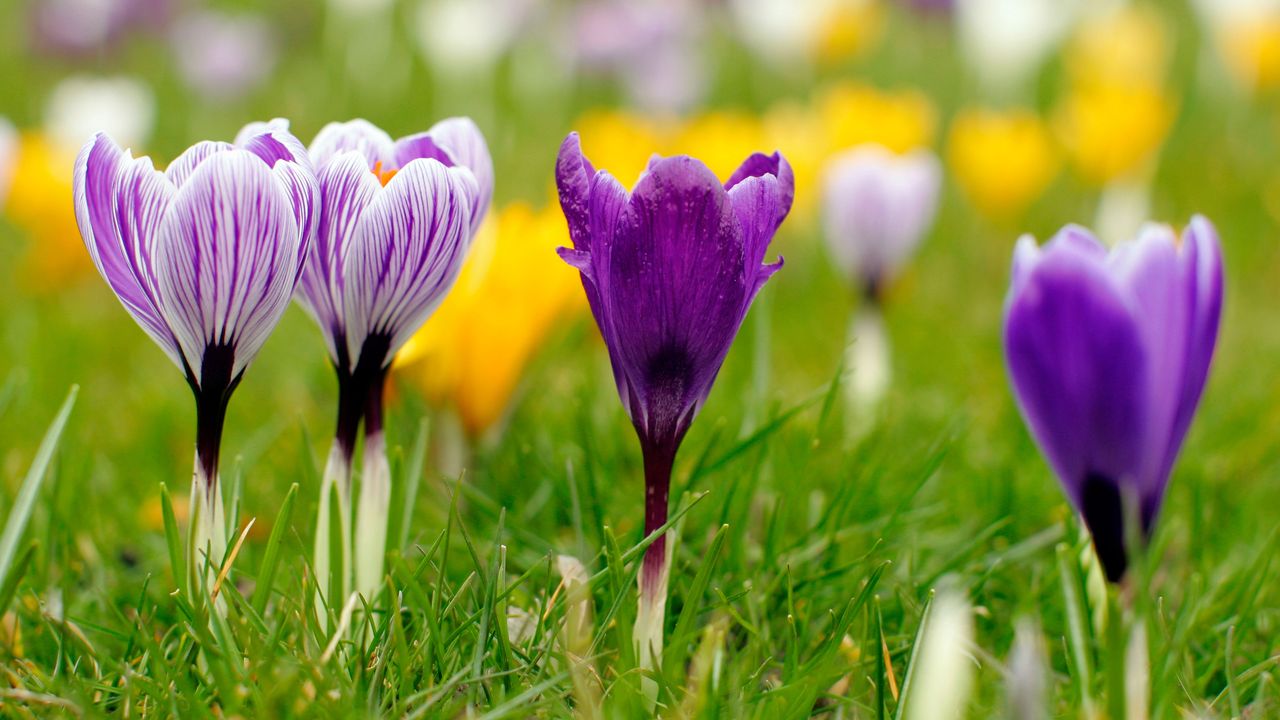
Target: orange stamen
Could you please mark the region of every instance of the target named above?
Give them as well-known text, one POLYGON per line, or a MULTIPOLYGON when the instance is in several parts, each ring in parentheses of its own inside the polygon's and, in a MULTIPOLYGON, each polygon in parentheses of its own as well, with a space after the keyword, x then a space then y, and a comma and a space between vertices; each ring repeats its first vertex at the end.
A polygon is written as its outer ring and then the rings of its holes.
POLYGON ((397 174, 398 170, 393 169, 382 171, 382 161, 377 161, 373 167, 372 172, 378 179, 383 186, 386 186, 391 179, 397 174))

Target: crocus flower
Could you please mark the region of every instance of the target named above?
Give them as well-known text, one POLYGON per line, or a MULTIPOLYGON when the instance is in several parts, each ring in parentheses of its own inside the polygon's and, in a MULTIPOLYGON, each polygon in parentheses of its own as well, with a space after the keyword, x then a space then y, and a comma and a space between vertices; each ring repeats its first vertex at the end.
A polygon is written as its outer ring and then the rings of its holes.
POLYGON ((941 170, 935 155, 921 148, 900 156, 879 145, 866 145, 846 151, 830 161, 824 188, 828 246, 837 265, 868 301, 855 312, 850 325, 846 364, 849 377, 844 385, 852 422, 858 421, 879 403, 889 385, 891 373, 890 343, 879 311, 885 287, 892 280, 932 224, 941 183, 941 170))
POLYGON ((30 11, 28 21, 33 46, 41 52, 66 56, 93 56, 118 47, 125 38, 134 32, 159 29, 170 17, 173 0, 41 0, 29 3, 30 11))
POLYGON ((304 147, 289 133, 283 120, 244 134, 236 144, 207 141, 192 146, 161 173, 147 157, 135 159, 107 136, 99 133, 81 151, 74 168, 74 200, 79 228, 94 264, 129 313, 184 374, 196 400, 196 450, 190 515, 196 531, 190 566, 199 578, 199 553, 205 552, 213 569, 220 565, 225 547, 225 528, 218 479, 219 452, 226 409, 234 389, 284 312, 300 276, 315 230, 316 180, 304 147))
POLYGON ((506 206, 483 224, 455 286, 430 321, 422 326, 396 358, 397 373, 415 383, 434 404, 456 411, 468 440, 473 443, 498 426, 511 403, 524 370, 557 323, 585 308, 576 273, 559 261, 551 251, 567 240, 563 217, 555 206, 536 210, 521 201, 506 206))
MULTIPOLYGON (((792 171, 781 154, 751 156, 722 184, 704 164, 688 156, 654 157, 630 193, 606 171, 596 171, 581 151, 577 133, 571 133, 561 145, 555 174, 574 249, 561 249, 562 258, 580 271, 588 302, 607 347, 619 394, 637 432, 644 460, 646 487, 645 532, 651 534, 667 522, 670 475, 678 447, 705 399, 755 295, 781 264, 763 265, 769 242, 789 211, 794 193, 792 171)), ((640 602, 636 633, 642 666, 652 663, 652 653, 660 652, 669 560, 664 536, 649 545, 639 578, 640 602)))
POLYGON ((183 17, 176 24, 172 32, 171 41, 178 71, 186 84, 201 96, 211 101, 235 98, 253 89, 269 76, 275 63, 276 52, 272 30, 263 18, 254 14, 230 15, 210 10, 202 10, 183 17))
POLYGON ((975 108, 961 111, 953 121, 948 135, 947 154, 948 165, 958 184, 973 205, 986 217, 1000 221, 1016 220, 1046 190, 1057 174, 1060 163, 1058 150, 1047 124, 1034 112, 1027 110, 999 111, 975 108))
POLYGON ((1094 549, 1109 580, 1121 580, 1127 568, 1126 498, 1133 498, 1142 538, 1148 537, 1160 508, 1169 476, 1203 390, 1215 345, 1222 305, 1223 277, 1220 250, 1215 228, 1204 218, 1195 217, 1179 240, 1169 227, 1148 225, 1136 240, 1123 243, 1109 252, 1083 228, 1068 226, 1041 249, 1031 237, 1023 237, 1016 247, 1004 325, 1004 345, 1014 392, 1029 429, 1093 537, 1094 549))
POLYGON ((321 187, 318 234, 298 287, 298 301, 320 326, 339 381, 339 405, 335 440, 325 470, 317 532, 317 575, 328 578, 328 495, 336 489, 344 538, 343 596, 351 576, 349 510, 352 453, 362 419, 364 424, 364 462, 356 534, 356 589, 371 600, 381 581, 390 483, 383 429, 383 399, 386 374, 396 353, 441 302, 458 275, 473 235, 487 209, 493 188, 492 161, 480 130, 467 118, 444 120, 427 131, 393 141, 385 132, 362 119, 323 127, 308 149, 321 187))
POLYGON ((803 67, 818 61, 836 61, 852 55, 869 46, 878 38, 881 22, 878 4, 875 0, 812 0, 798 4, 787 0, 731 0, 728 4, 737 34, 748 48, 773 64, 803 67))
POLYGON ((936 127, 936 112, 929 98, 918 90, 883 90, 864 85, 841 83, 828 88, 816 98, 815 105, 823 125, 823 138, 829 153, 871 143, 880 144, 895 152, 902 153, 931 143, 936 127))
POLYGON ((1193 3, 1226 69, 1238 86, 1252 94, 1280 86, 1280 3, 1273 0, 1198 0, 1193 3))
POLYGON ((851 280, 855 280, 868 297, 878 302, 884 288, 915 249, 932 223, 940 188, 941 172, 936 156, 925 150, 916 150, 905 155, 897 155, 878 145, 866 145, 845 152, 830 161, 825 182, 825 200, 828 246, 838 266, 851 280))

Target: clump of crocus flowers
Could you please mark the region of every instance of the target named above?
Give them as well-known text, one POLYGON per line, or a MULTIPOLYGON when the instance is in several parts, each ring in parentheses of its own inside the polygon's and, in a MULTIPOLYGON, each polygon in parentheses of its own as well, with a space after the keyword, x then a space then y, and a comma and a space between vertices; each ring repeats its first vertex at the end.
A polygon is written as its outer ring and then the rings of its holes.
POLYGON ((196 144, 159 172, 146 157, 136 159, 105 135, 96 135, 79 154, 74 169, 74 197, 78 226, 95 265, 132 317, 182 371, 194 395, 196 408, 196 443, 190 514, 193 532, 188 558, 195 587, 220 567, 226 547, 226 529, 218 475, 221 440, 228 402, 248 367, 287 308, 315 234, 318 187, 306 150, 288 131, 285 122, 246 127, 234 144, 208 141, 196 144))
POLYGON ((1107 578, 1116 583, 1125 576, 1133 549, 1125 544, 1130 537, 1148 538, 1158 515, 1170 474, 1204 388, 1217 337, 1223 297, 1223 269, 1217 233, 1207 219, 1196 216, 1179 239, 1168 226, 1147 225, 1136 239, 1109 251, 1085 229, 1068 225, 1041 249, 1030 236, 1022 238, 1016 247, 1004 326, 1004 343, 1013 389, 1029 429, 1092 536, 1095 551, 1107 578), (1126 527, 1131 516, 1141 524, 1138 528, 1126 527))
MULTIPOLYGON (((659 531, 668 521, 668 495, 675 456, 684 437, 705 400, 754 297, 782 263, 763 264, 769 243, 790 209, 794 193, 793 178, 788 162, 779 153, 751 155, 723 184, 702 162, 688 156, 654 157, 630 192, 605 170, 597 171, 582 153, 576 132, 562 142, 555 177, 574 248, 560 250, 564 260, 580 271, 587 300, 608 350, 619 395, 637 433, 645 466, 645 535, 659 531)), ((661 655, 670 554, 665 534, 654 539, 646 551, 639 577, 639 602, 635 632, 641 667, 653 667, 653 657, 661 655)))

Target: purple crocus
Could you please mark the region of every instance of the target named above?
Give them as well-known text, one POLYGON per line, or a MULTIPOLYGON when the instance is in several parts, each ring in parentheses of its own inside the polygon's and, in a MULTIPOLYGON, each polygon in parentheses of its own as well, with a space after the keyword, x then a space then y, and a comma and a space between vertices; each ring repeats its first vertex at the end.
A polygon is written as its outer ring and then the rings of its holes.
POLYGON ((941 181, 941 171, 936 157, 924 149, 900 156, 881 146, 872 144, 857 147, 832 158, 826 175, 825 208, 828 246, 838 266, 849 277, 857 281, 868 298, 877 303, 884 288, 919 244, 934 218, 941 181))
MULTIPOLYGON (((580 271, 588 301, 607 347, 619 395, 638 434, 644 461, 646 485, 645 533, 652 533, 667 522, 669 482, 675 456, 682 439, 707 396, 735 336, 757 292, 782 263, 762 264, 770 241, 792 205, 794 182, 790 166, 779 153, 751 155, 723 185, 703 163, 687 156, 654 157, 630 193, 606 171, 596 171, 582 153, 577 133, 571 133, 561 145, 556 170, 560 199, 574 247, 560 251, 564 260, 580 271)), ((636 630, 643 664, 660 647, 669 560, 663 536, 648 546, 640 578, 640 610, 636 630)))
POLYGON ((1017 401, 1032 434, 1091 533, 1096 553, 1109 580, 1121 580, 1128 565, 1125 502, 1134 501, 1144 540, 1152 530, 1172 468, 1203 390, 1216 342, 1222 305, 1223 273, 1218 237, 1209 221, 1197 215, 1179 240, 1168 226, 1147 225, 1136 240, 1122 244, 1109 252, 1085 229, 1068 225, 1042 249, 1028 236, 1016 245, 1004 330, 1006 356, 1017 401))
POLYGON ((383 398, 386 373, 397 351, 439 305, 456 278, 473 236, 489 206, 493 185, 492 163, 483 135, 470 119, 454 118, 439 122, 428 131, 395 140, 365 120, 329 124, 315 137, 308 151, 318 173, 320 200, 318 231, 296 297, 321 328, 339 381, 339 406, 334 444, 325 471, 317 539, 317 575, 328 577, 328 493, 337 490, 344 551, 343 594, 348 593, 351 574, 349 510, 352 455, 362 419, 364 424, 364 464, 356 540, 356 589, 370 599, 381 581, 390 481, 383 434, 383 398))
POLYGON ((94 263, 129 313, 183 372, 195 396, 197 433, 191 517, 197 533, 191 555, 206 550, 213 567, 219 566, 225 547, 222 507, 217 484, 219 451, 226 409, 231 394, 287 307, 315 233, 316 179, 303 145, 288 133, 285 121, 275 121, 244 134, 236 144, 208 141, 191 146, 161 173, 148 157, 134 158, 104 134, 98 134, 81 150, 74 168, 74 200, 79 228, 94 263))

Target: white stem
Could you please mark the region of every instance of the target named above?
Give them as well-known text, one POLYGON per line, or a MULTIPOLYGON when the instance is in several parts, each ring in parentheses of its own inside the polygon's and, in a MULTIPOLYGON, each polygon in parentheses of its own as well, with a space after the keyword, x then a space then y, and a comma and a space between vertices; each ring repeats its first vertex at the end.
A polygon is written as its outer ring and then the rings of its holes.
POLYGON ((851 319, 849 329, 849 342, 846 352, 846 370, 845 393, 848 422, 855 436, 859 435, 871 426, 870 419, 881 403, 890 385, 892 377, 892 367, 890 343, 880 310, 869 304, 858 309, 851 319))
POLYGON ((1140 618, 1134 621, 1131 628, 1125 656, 1125 707, 1128 720, 1141 720, 1149 717, 1148 709, 1149 703, 1150 671, 1145 625, 1140 618))
MULTIPOLYGON (((662 566, 656 577, 648 577, 643 566, 638 578, 639 588, 638 610, 633 633, 633 641, 636 647, 640 669, 645 671, 654 670, 661 658, 664 645, 664 627, 671 559, 674 546, 673 539, 668 534, 662 566)), ((645 676, 641 682, 641 688, 651 708, 656 705, 658 688, 657 682, 645 676)))
POLYGON ((322 630, 327 627, 327 609, 340 606, 344 599, 335 600, 335 590, 341 589, 340 598, 345 598, 350 593, 351 573, 350 493, 351 471, 350 459, 335 441, 328 458, 322 480, 317 517, 313 567, 316 579, 316 609, 322 630), (340 588, 331 583, 330 534, 332 496, 336 491, 338 498, 338 508, 342 549, 342 559, 340 588))
POLYGON ((1095 220, 1095 230, 1104 243, 1112 246, 1135 237, 1144 224, 1148 221, 1151 201, 1149 184, 1146 180, 1146 173, 1140 173, 1134 177, 1117 179, 1103 188, 1099 199, 1095 220))
POLYGON ((188 550, 188 562, 193 593, 198 597, 204 597, 212 590, 226 552, 226 536, 225 519, 220 489, 216 479, 207 477, 197 456, 195 464, 190 501, 191 534, 188 550))
POLYGON ((362 480, 357 515, 355 547, 356 559, 356 591, 372 602, 381 584, 386 543, 390 493, 390 473, 383 434, 379 431, 365 437, 362 480))
POLYGON ((457 479, 466 469, 470 454, 468 440, 461 420, 455 410, 443 408, 436 416, 434 425, 436 429, 435 448, 436 466, 440 475, 447 479, 457 479))

